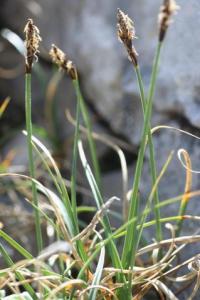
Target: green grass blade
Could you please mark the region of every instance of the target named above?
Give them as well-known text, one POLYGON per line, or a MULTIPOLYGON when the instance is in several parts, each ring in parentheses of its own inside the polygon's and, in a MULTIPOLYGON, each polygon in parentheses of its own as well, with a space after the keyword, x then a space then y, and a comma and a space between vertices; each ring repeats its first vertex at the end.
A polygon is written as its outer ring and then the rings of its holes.
MULTIPOLYGON (((104 264, 105 260, 105 249, 104 245, 101 249, 100 255, 98 261, 98 262, 94 276, 93 280, 91 285, 93 286, 95 285, 99 285, 100 283, 103 271, 104 264)), ((98 288, 95 288, 91 290, 89 294, 89 300, 96 300, 96 296, 97 294, 98 288)), ((99 237, 102 241, 102 239, 99 233, 96 233, 99 237)))
POLYGON ((1 237, 12 247, 16 250, 24 257, 27 259, 32 259, 33 257, 29 252, 20 245, 13 239, 2 230, 0 230, 0 237, 1 237))
MULTIPOLYGON (((158 207, 161 208, 171 204, 173 204, 177 202, 180 202, 182 199, 184 195, 185 194, 180 194, 182 195, 179 195, 175 197, 169 199, 163 200, 163 201, 159 203, 158 207)), ((188 195, 188 197, 195 197, 200 196, 200 190, 196 190, 198 191, 193 191, 193 192, 191 191, 188 195)))

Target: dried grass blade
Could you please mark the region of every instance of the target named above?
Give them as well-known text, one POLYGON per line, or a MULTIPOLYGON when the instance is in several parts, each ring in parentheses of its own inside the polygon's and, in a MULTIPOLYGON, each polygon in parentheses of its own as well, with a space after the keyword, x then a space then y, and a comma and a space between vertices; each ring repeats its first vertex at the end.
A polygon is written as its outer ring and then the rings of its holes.
MULTIPOLYGON (((184 194, 180 204, 179 213, 180 216, 182 216, 185 214, 187 207, 188 202, 190 198, 189 199, 189 194, 191 190, 192 184, 192 174, 191 169, 192 171, 192 165, 190 157, 188 153, 185 149, 180 149, 178 152, 179 159, 181 159, 181 156, 182 154, 185 161, 186 169, 186 178, 184 194)), ((182 219, 177 222, 177 228, 176 232, 177 236, 179 236, 182 228, 183 220, 184 219, 182 219)))

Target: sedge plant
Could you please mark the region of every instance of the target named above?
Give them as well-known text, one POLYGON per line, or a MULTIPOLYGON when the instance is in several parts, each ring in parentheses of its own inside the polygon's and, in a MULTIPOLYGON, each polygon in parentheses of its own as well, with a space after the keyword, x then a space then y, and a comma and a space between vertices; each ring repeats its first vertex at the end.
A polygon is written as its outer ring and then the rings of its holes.
MULTIPOLYGON (((39 29, 34 25, 32 19, 29 19, 24 29, 26 36, 25 44, 26 48, 25 63, 26 68, 25 69, 25 109, 26 119, 27 141, 28 152, 29 170, 30 176, 35 179, 35 169, 33 153, 32 140, 31 142, 32 136, 32 128, 31 103, 32 99, 31 90, 31 76, 33 64, 34 61, 37 60, 37 54, 39 51, 39 44, 41 40, 39 29)), ((36 235, 37 251, 40 252, 43 247, 42 234, 40 222, 40 215, 38 210, 34 208, 35 216, 35 225, 36 235)), ((32 190, 33 202, 37 208, 38 206, 38 199, 36 186, 33 180, 32 182, 32 190)))
MULTIPOLYGON (((145 111, 147 102, 145 96, 144 86, 141 74, 137 56, 138 56, 137 52, 132 44, 132 41, 135 37, 135 30, 133 21, 119 9, 117 14, 118 22, 118 36, 120 40, 124 45, 127 51, 129 58, 133 65, 136 74, 140 95, 142 110, 144 117, 145 115, 145 111)), ((149 151, 150 159, 150 168, 152 180, 152 187, 155 184, 157 176, 156 164, 155 159, 154 148, 153 144, 151 131, 149 125, 148 134, 149 151)), ((154 203, 156 222, 156 237, 159 242, 162 238, 162 231, 160 221, 160 213, 158 208, 156 208, 156 205, 159 204, 159 200, 158 189, 155 189, 154 203)))
MULTIPOLYGON (((130 206, 128 219, 136 218, 136 221, 127 229, 122 256, 122 263, 124 268, 130 268, 132 269, 135 263, 135 256, 138 243, 136 231, 137 225, 137 218, 139 206, 138 194, 144 159, 147 137, 148 138, 150 153, 150 165, 153 185, 155 184, 156 178, 156 170, 153 145, 150 127, 153 102, 154 95, 159 64, 160 54, 167 29, 170 23, 172 14, 174 14, 178 8, 175 1, 164 1, 164 2, 159 15, 159 34, 158 43, 153 66, 149 90, 146 102, 145 99, 145 95, 141 76, 138 64, 137 53, 132 43, 132 41, 135 36, 135 30, 132 22, 122 11, 118 10, 118 36, 125 46, 127 50, 129 58, 130 58, 135 68, 136 73, 140 90, 141 100, 144 117, 144 123, 143 127, 140 147, 137 160, 133 186, 130 202, 130 206)), ((157 228, 157 237, 159 240, 162 236, 161 234, 160 215, 157 204, 159 204, 158 191, 155 192, 155 212, 157 228)), ((132 284, 132 274, 129 277, 129 296, 132 284)))
MULTIPOLYGON (((76 183, 77 179, 76 177, 78 145, 79 139, 80 109, 82 108, 83 115, 88 131, 88 135, 89 143, 91 146, 91 153, 93 153, 95 161, 97 161, 96 156, 96 151, 94 147, 94 143, 92 135, 92 131, 88 113, 82 97, 79 84, 78 75, 76 68, 72 61, 68 59, 64 52, 54 45, 53 44, 50 51, 50 55, 55 63, 59 66, 61 70, 65 71, 71 78, 76 92, 77 99, 76 120, 76 124, 74 140, 73 151, 72 165, 71 186, 71 202, 73 214, 74 219, 77 220, 77 234, 79 233, 77 216, 76 189, 76 183)), ((87 177, 95 198, 98 209, 104 204, 102 195, 101 194, 99 186, 90 168, 89 173, 87 177)), ((115 243, 111 240, 108 246, 109 250, 109 254, 114 266, 118 268, 122 268, 120 259, 115 243)), ((106 236, 108 237, 112 232, 109 220, 106 214, 102 221, 106 236)), ((89 166, 84 155, 82 150, 82 156, 84 157, 85 165, 83 162, 83 166, 86 170, 89 166)), ((82 247, 80 242, 78 240, 79 246, 82 247)))
MULTIPOLYGON (((21 285, 29 296, 27 299, 87 299, 91 300, 100 299, 141 299, 154 287, 164 298, 177 299, 163 278, 171 272, 176 271, 184 265, 174 266, 173 262, 176 256, 186 244, 200 241, 200 235, 182 237, 178 236, 181 230, 183 219, 199 221, 199 217, 185 215, 189 197, 199 194, 191 193, 191 162, 188 154, 182 151, 187 171, 184 195, 161 202, 159 201, 158 188, 160 181, 164 175, 172 158, 171 152, 158 177, 156 166, 151 126, 151 117, 161 50, 172 16, 178 8, 174 0, 164 0, 159 16, 159 37, 152 72, 149 90, 146 94, 138 60, 138 56, 133 44, 135 33, 133 21, 119 9, 117 14, 118 24, 118 36, 124 45, 135 70, 140 95, 144 121, 130 200, 128 204, 128 216, 123 225, 115 230, 111 227, 109 216, 109 210, 116 197, 105 201, 102 191, 100 171, 89 113, 81 92, 77 68, 64 52, 53 44, 49 54, 53 61, 72 81, 76 95, 76 112, 75 129, 72 153, 70 192, 69 196, 66 183, 49 150, 32 133, 31 106, 31 75, 33 63, 36 59, 41 39, 37 28, 30 19, 25 28, 26 42, 26 131, 29 159, 29 170, 30 176, 19 174, 0 174, 0 177, 11 176, 20 180, 28 180, 32 185, 33 201, 28 200, 34 209, 35 216, 37 248, 40 255, 35 258, 1 228, 0 233, 1 239, 21 255, 24 260, 15 264, 3 244, 0 242, 0 253, 8 268, 0 272, 3 289, 9 288, 16 293, 16 297, 24 298, 22 294, 17 295, 17 287, 21 285), (93 197, 96 204, 96 212, 90 223, 81 231, 79 224, 79 210, 91 211, 91 208, 78 209, 77 204, 77 166, 79 157, 93 197), (152 190, 146 202, 145 209, 140 211, 139 187, 141 180, 145 153, 147 146, 149 151, 150 169, 152 181, 152 190), (57 249, 57 242, 53 245, 53 249, 43 249, 40 222, 40 214, 54 230, 56 240, 60 243, 64 242, 64 250, 57 249), (35 179, 35 169, 33 151, 38 155, 44 168, 43 172, 48 172, 49 180, 54 184, 55 190, 51 190, 35 179), (156 242, 139 249, 143 230, 152 226, 156 226, 156 242), (181 200, 179 215, 160 218, 160 208, 181 200), (81 117, 85 126, 88 140, 92 166, 88 162, 81 139, 81 117), (51 211, 50 216, 44 207, 38 205, 38 197, 37 190, 45 196, 51 211), (142 261, 141 255, 152 253, 152 265, 144 263, 137 267, 137 258, 142 261), (161 227, 164 223, 171 233, 171 239, 164 240, 161 227), (151 203, 154 207, 154 219, 147 221, 147 217, 152 210, 151 203), (124 239, 122 254, 116 244, 124 239), (175 222, 178 226, 176 232, 172 226, 167 222, 175 222), (167 251, 160 252, 161 247, 169 247, 167 251), (40 282, 38 291, 36 281, 40 282), (156 255, 159 251, 162 255, 156 255)), ((180 279, 188 280, 198 278, 192 296, 197 290, 199 279, 194 271, 180 279)), ((194 263, 196 258, 191 258, 188 263, 194 263)))

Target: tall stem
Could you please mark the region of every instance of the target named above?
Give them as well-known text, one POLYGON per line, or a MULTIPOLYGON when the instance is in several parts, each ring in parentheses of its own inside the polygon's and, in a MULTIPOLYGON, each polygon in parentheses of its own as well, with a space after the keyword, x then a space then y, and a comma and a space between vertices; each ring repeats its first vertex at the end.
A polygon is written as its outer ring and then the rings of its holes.
MULTIPOLYGON (((29 171, 30 177, 34 179, 35 177, 35 169, 33 156, 32 137, 32 130, 31 109, 31 75, 32 74, 28 73, 25 76, 25 108, 26 120, 27 140, 28 153, 29 167, 29 171)), ((42 250, 43 246, 42 235, 40 223, 40 214, 38 209, 36 209, 38 206, 38 199, 37 194, 36 185, 34 181, 32 181, 32 190, 33 202, 36 208, 34 209, 35 221, 36 238, 37 248, 38 253, 42 250)))
MULTIPOLYGON (((153 141, 151 131, 151 126, 149 126, 148 135, 149 150, 150 160, 150 168, 152 180, 152 186, 153 188, 156 182, 157 176, 156 164, 153 141)), ((160 221, 160 210, 158 206, 159 202, 159 198, 158 189, 157 187, 155 191, 154 202, 154 210, 156 221, 156 235, 157 241, 161 241, 162 239, 162 229, 160 221)), ((144 87, 139 66, 137 66, 136 68, 135 66, 136 77, 137 75, 138 84, 140 92, 141 103, 142 105, 143 114, 145 117, 145 111, 147 103, 145 99, 144 87)))
MULTIPOLYGON (((75 89, 77 98, 76 115, 76 122, 74 140, 73 151, 72 166, 71 185, 71 196, 72 210, 74 215, 74 219, 77 220, 77 198, 76 192, 77 172, 77 168, 78 148, 79 133, 80 117, 80 100, 79 85, 78 80, 73 80, 73 84, 75 89)), ((77 226, 78 228, 78 224, 76 224, 77 226)), ((78 233, 78 229, 77 227, 77 231, 78 233)))
MULTIPOLYGON (((156 80, 158 69, 161 46, 161 43, 159 43, 157 49, 154 62, 151 80, 149 93, 145 111, 144 124, 141 142, 140 148, 139 150, 135 173, 132 193, 130 203, 129 216, 129 220, 135 217, 137 220, 138 210, 138 194, 142 171, 144 159, 145 150, 146 146, 146 138, 148 134, 149 126, 151 118, 153 100, 155 89, 156 80)), ((135 262, 135 258, 137 247, 137 237, 136 233, 137 229, 137 221, 136 221, 127 228, 127 233, 125 239, 122 256, 122 264, 125 269, 131 268, 132 269, 135 262)), ((129 282, 129 289, 131 292, 132 275, 130 275, 129 282)))
POLYGON ((88 111, 83 97, 80 90, 79 89, 80 95, 80 99, 81 111, 85 125, 87 129, 87 133, 89 146, 92 162, 92 163, 94 170, 95 178, 99 188, 101 191, 101 173, 100 166, 98 161, 96 145, 92 135, 92 125, 88 111))

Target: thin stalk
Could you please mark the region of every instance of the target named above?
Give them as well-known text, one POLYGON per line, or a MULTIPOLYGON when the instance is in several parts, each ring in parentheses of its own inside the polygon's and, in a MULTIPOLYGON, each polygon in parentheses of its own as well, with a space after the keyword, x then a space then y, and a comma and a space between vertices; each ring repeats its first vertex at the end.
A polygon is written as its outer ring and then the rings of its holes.
MULTIPOLYGON (((76 122, 74 139, 73 152, 72 168, 71 185, 71 200, 72 210, 74 218, 76 229, 76 234, 80 233, 79 232, 78 220, 77 211, 77 200, 76 202, 77 196, 76 191, 77 173, 77 169, 78 149, 78 143, 80 131, 80 113, 81 97, 78 79, 74 79, 73 82, 74 87, 76 92, 77 101, 76 116, 76 122)), ((88 258, 83 245, 82 241, 77 240, 76 244, 77 250, 83 261, 86 261, 88 258)))
MULTIPOLYGON (((30 177, 35 178, 35 169, 33 156, 32 135, 32 130, 31 109, 31 73, 27 73, 26 75, 25 73, 25 106, 26 120, 27 140, 29 168, 30 177)), ((41 230, 40 221, 40 214, 38 210, 34 209, 35 220, 36 238, 37 249, 38 253, 42 250, 43 246, 42 234, 41 230)), ((32 188, 33 202, 36 207, 38 207, 38 201, 36 185, 34 181, 32 181, 32 188)))
POLYGON ((81 111, 85 125, 87 129, 87 134, 90 152, 92 161, 92 166, 93 164, 95 178, 99 188, 101 189, 101 175, 100 168, 97 156, 96 144, 95 143, 92 134, 92 125, 91 121, 86 105, 80 89, 80 88, 79 84, 77 88, 79 89, 78 94, 80 98, 79 101, 80 101, 81 111))
MULTIPOLYGON (((146 221, 147 216, 148 216, 151 204, 153 199, 154 199, 155 193, 157 189, 157 187, 159 183, 166 171, 173 157, 173 152, 171 152, 167 160, 162 168, 160 173, 156 180, 156 181, 148 198, 146 206, 144 210, 144 214, 143 215, 140 219, 141 220, 140 222, 141 224, 138 236, 138 239, 137 246, 139 246, 139 243, 141 239, 144 226, 143 228, 143 226, 146 221)), ((157 225, 157 219, 155 219, 156 223, 157 225)), ((161 226, 160 222, 160 218, 159 221, 159 223, 161 226)))
MULTIPOLYGON (((155 57, 154 62, 152 73, 149 93, 145 111, 144 124, 142 136, 141 143, 138 155, 134 180, 132 193, 130 203, 129 216, 128 218, 129 220, 135 217, 137 220, 138 210, 138 193, 142 170, 146 145, 146 138, 149 130, 149 126, 151 118, 153 99, 155 88, 157 74, 158 70, 159 60, 161 48, 161 43, 159 43, 157 49, 155 57)), ((136 221, 127 229, 127 233, 125 239, 122 256, 122 263, 124 268, 130 268, 132 269, 135 262, 136 247, 137 243, 137 237, 136 239, 137 234, 136 230, 137 226, 137 221, 136 221)), ((129 279, 129 291, 131 288, 131 276, 129 279)))
MULTIPOLYGON (((150 169, 152 180, 152 186, 154 186, 156 182, 157 176, 156 164, 155 157, 154 148, 151 130, 151 128, 149 125, 148 138, 149 147, 150 163, 150 169)), ((160 222, 160 211, 158 207, 156 206, 160 203, 159 199, 158 188, 156 188, 154 198, 154 212, 156 219, 156 235, 157 241, 161 241, 163 236, 162 232, 162 228, 160 222)), ((145 98, 144 87, 139 66, 136 66, 135 69, 136 74, 139 88, 140 92, 141 101, 143 113, 144 117, 145 115, 145 111, 147 103, 146 104, 145 98)))
POLYGON ((76 197, 77 199, 76 191, 77 173, 77 169, 78 149, 78 143, 80 131, 79 129, 80 123, 80 106, 79 85, 78 80, 73 80, 73 84, 75 89, 77 98, 76 115, 76 122, 74 138, 73 150, 72 165, 71 184, 71 200, 72 210, 74 215, 74 219, 76 222, 77 231, 78 231, 77 214, 77 204, 76 197))

